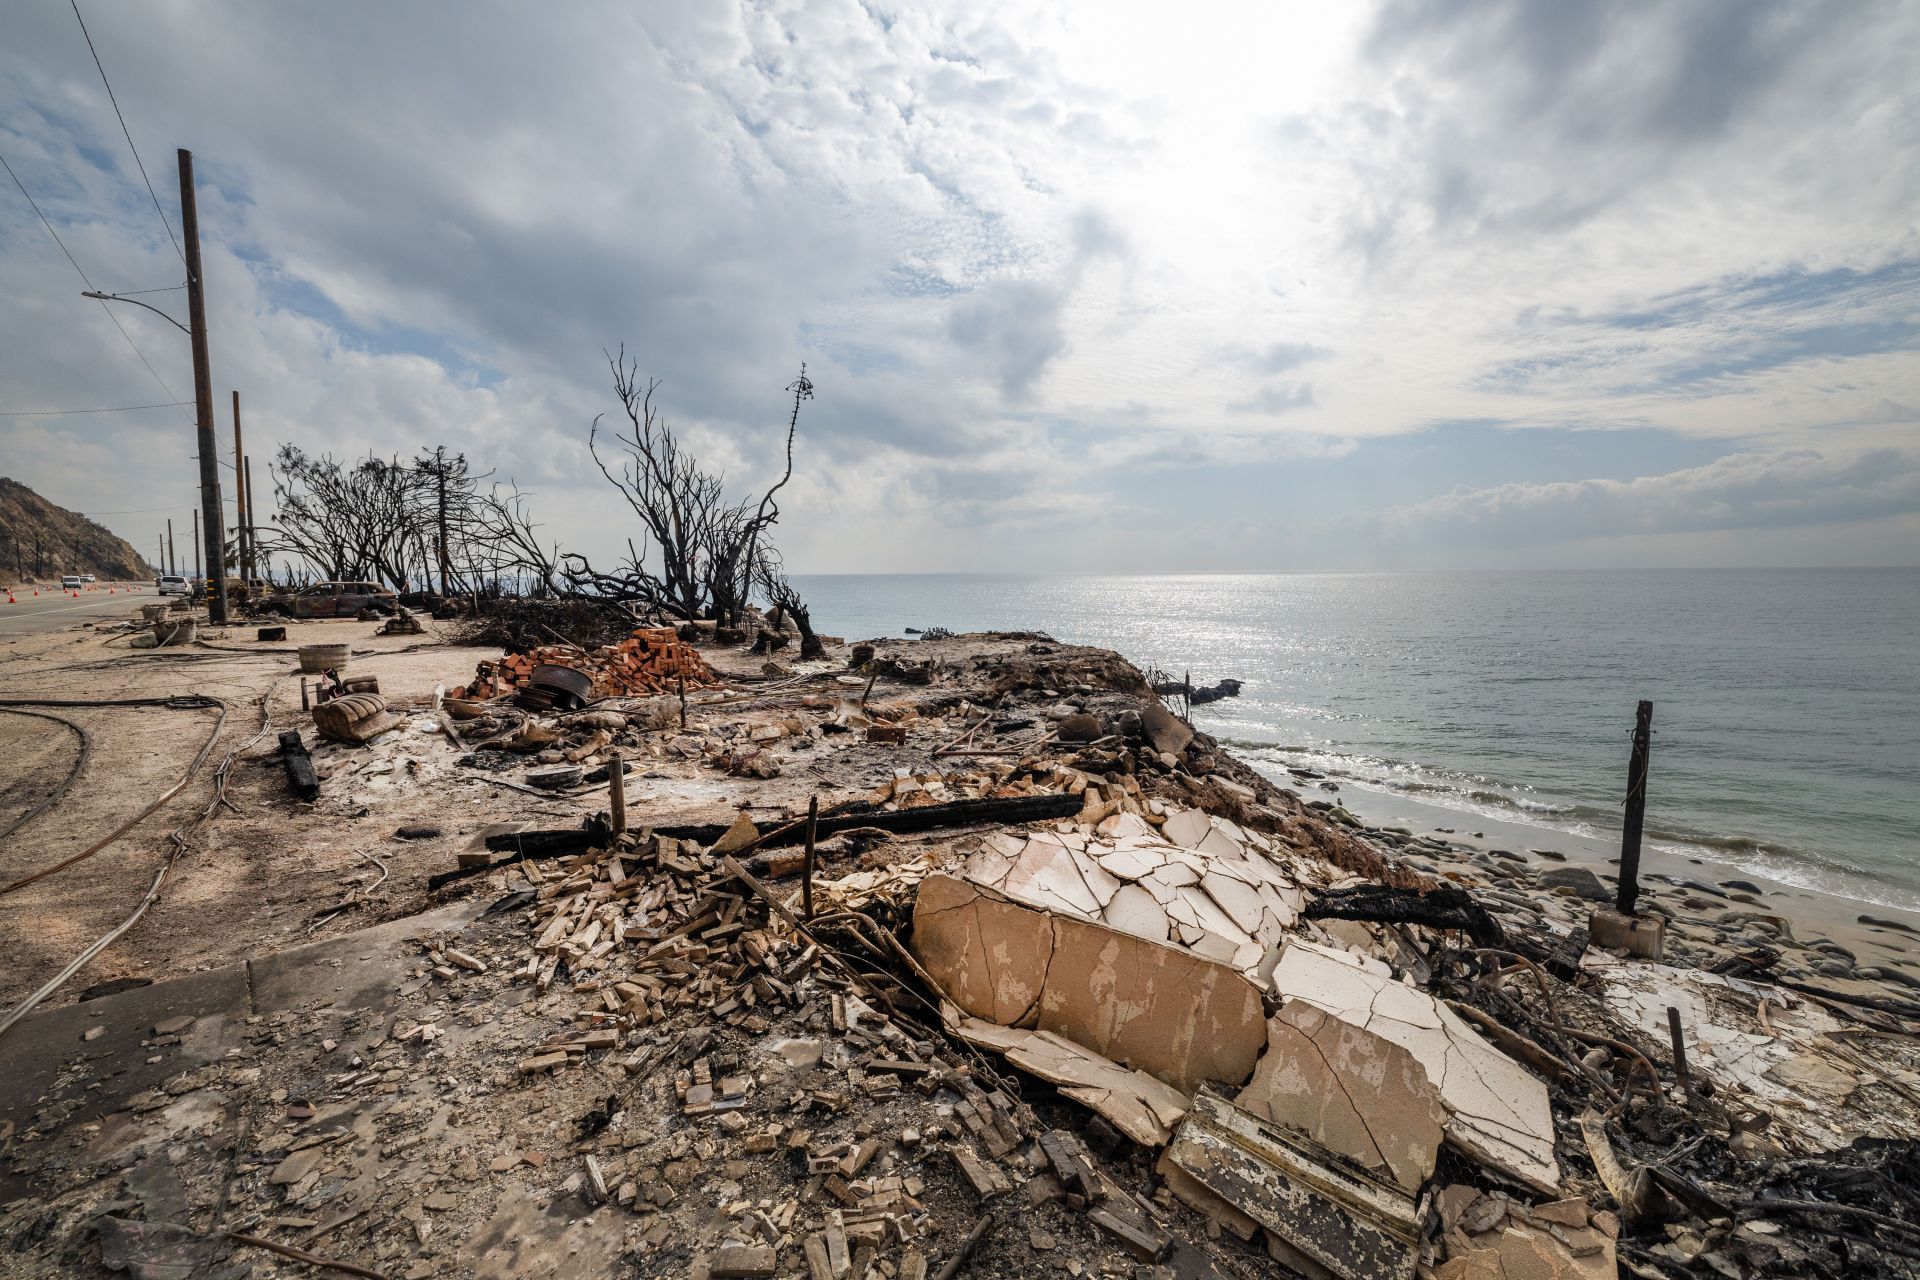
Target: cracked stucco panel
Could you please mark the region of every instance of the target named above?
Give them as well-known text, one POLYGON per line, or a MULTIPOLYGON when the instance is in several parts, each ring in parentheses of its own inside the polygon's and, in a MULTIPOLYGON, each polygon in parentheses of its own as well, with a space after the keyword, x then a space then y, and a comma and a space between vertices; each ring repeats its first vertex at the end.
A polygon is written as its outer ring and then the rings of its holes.
POLYGON ((1267 1038, 1259 989, 1231 967, 1071 916, 1055 915, 999 897, 990 889, 941 874, 923 880, 916 904, 913 950, 962 1011, 989 1021, 1053 1032, 1123 1065, 1144 1070, 1188 1095, 1207 1079, 1238 1085, 1249 1077, 1267 1038))
POLYGON ((1247 1087, 1237 1096, 1235 1105, 1301 1132, 1368 1169, 1389 1177, 1409 1192, 1416 1191, 1432 1173, 1448 1116, 1433 1082, 1408 1050, 1305 1002, 1290 999, 1268 1023, 1268 1047, 1247 1087))
POLYGON ((1481 1038, 1477 1032, 1431 996, 1364 967, 1349 953, 1297 940, 1289 942, 1272 976, 1273 989, 1282 997, 1301 1000, 1407 1049, 1437 1086, 1448 1113, 1447 1137, 1456 1147, 1538 1190, 1554 1192, 1559 1182, 1549 1097, 1543 1082, 1481 1038))

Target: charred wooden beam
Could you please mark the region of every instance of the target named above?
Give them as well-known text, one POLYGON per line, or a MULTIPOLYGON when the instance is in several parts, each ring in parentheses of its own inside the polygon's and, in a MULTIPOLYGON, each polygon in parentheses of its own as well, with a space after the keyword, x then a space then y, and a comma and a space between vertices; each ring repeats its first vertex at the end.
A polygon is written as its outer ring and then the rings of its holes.
POLYGON ((1302 914, 1309 919, 1342 919, 1381 923, 1418 924, 1434 928, 1463 930, 1478 946, 1504 948, 1508 945, 1498 922, 1463 889, 1444 887, 1423 892, 1380 885, 1359 885, 1320 892, 1306 907, 1302 914))
MULTIPOLYGON (((834 815, 821 814, 816 825, 803 822, 755 824, 760 833, 759 849, 804 844, 811 829, 819 839, 854 829, 873 829, 895 834, 908 834, 979 824, 1018 824, 1075 816, 1084 807, 1081 798, 1063 792, 1043 795, 971 799, 901 811, 858 812, 859 805, 834 815)), ((613 833, 605 819, 597 815, 581 828, 503 833, 486 837, 486 847, 493 852, 510 852, 530 861, 565 857, 608 845, 613 833)), ((724 824, 652 827, 654 835, 710 846, 730 829, 724 824)), ((485 864, 439 873, 428 880, 429 890, 490 869, 485 864)))

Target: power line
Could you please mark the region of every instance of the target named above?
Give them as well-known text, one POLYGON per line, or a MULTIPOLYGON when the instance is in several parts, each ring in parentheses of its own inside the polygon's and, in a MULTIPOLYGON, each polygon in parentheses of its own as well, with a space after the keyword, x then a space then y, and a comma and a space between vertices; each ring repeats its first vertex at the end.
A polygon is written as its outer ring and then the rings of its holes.
MULTIPOLYGON (((90 290, 95 288, 91 280, 60 238, 50 221, 34 200, 3 155, 0 155, 0 167, 5 169, 65 256, 90 290)), ((105 301, 98 301, 101 308, 156 382, 171 400, 177 401, 176 395, 155 370, 105 301)))
POLYGON ((49 232, 63 253, 90 289, 94 287, 91 281, 54 230, 50 222, 4 158, 0 155, 0 167, 5 167, 7 172, 49 232))
POLYGON ((0 417, 41 416, 57 416, 114 413, 140 410, 178 407, 193 403, 185 401, 174 401, 169 403, 92 409, 74 409, 31 411, 0 411, 0 417))
POLYGON ((184 266, 184 254, 147 175, 106 74, 77 5, 77 0, 70 0, 74 12, 116 114, 154 206, 184 266))

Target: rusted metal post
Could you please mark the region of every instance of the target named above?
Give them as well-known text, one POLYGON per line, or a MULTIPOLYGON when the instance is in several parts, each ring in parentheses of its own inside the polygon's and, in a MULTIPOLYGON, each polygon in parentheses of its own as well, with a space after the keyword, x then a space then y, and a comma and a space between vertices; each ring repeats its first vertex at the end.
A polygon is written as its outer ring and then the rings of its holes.
POLYGON ((1623 830, 1622 849, 1616 907, 1619 914, 1629 917, 1634 915, 1639 890, 1638 879, 1649 758, 1652 703, 1643 699, 1638 704, 1630 761, 1623 830))
POLYGON ((609 783, 610 815, 612 831, 616 837, 626 831, 626 801, 624 785, 624 764, 620 751, 616 750, 609 753, 607 760, 609 783))
POLYGON ((1685 1096, 1690 1100, 1692 1096, 1689 1071, 1680 1014, 1678 1007, 1668 1006, 1666 1011, 1671 1040, 1675 1074, 1685 1096))
POLYGON ((818 820, 818 798, 816 794, 810 797, 804 845, 803 870, 803 919, 811 920, 814 914, 813 887, 815 864, 815 844, 818 820))
POLYGON ((198 461, 200 470, 202 522, 207 532, 206 565, 208 579, 216 585, 209 598, 209 622, 223 626, 228 620, 223 510, 215 438, 203 279, 191 152, 183 147, 177 151, 182 211, 183 252, 186 259, 188 300, 195 386, 198 461))

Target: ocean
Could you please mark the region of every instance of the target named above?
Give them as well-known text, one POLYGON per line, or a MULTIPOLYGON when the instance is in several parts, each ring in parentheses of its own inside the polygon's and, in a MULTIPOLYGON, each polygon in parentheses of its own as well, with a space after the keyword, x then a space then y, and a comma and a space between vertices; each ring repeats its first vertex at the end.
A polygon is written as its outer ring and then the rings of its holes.
POLYGON ((1737 571, 1322 573, 1054 576, 986 575, 812 575, 797 578, 819 630, 849 638, 905 637, 906 628, 1023 629, 1117 650, 1136 663, 1209 685, 1226 676, 1245 682, 1240 696, 1196 708, 1193 721, 1258 769, 1312 797, 1337 798, 1364 817, 1466 831, 1495 826, 1508 837, 1617 853, 1630 738, 1638 699, 1655 703, 1646 826, 1650 858, 1705 859, 1783 884, 1882 906, 1920 911, 1920 570, 1781 570, 1737 571), (1323 773, 1340 791, 1327 797, 1287 770, 1323 773))

